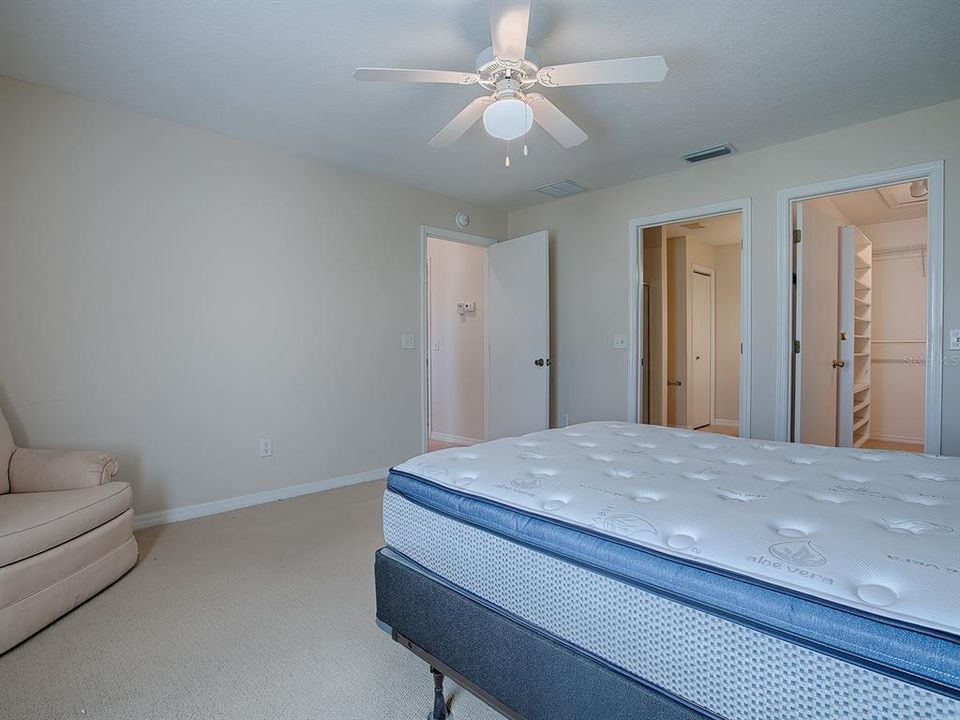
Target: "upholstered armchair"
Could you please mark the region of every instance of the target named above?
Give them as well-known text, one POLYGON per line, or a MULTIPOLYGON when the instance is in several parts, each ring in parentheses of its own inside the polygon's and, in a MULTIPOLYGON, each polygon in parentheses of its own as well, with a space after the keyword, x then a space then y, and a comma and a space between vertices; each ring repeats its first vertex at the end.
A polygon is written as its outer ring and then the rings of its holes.
POLYGON ((118 458, 102 452, 39 450, 16 447, 6 420, 0 412, 0 654, 8 650, 111 584, 135 565, 139 553, 133 533, 132 491, 128 484, 111 480, 118 473, 118 458))

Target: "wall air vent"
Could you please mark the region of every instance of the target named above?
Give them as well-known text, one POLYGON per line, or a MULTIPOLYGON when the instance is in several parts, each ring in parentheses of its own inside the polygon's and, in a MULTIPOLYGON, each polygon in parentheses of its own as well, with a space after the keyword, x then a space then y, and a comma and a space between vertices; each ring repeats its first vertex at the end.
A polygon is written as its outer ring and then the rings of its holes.
POLYGON ((585 191, 585 188, 568 179, 565 179, 536 189, 537 192, 553 198, 560 198, 565 197, 585 191))
POLYGON ((736 150, 730 143, 718 146, 691 153, 683 156, 685 161, 689 163, 695 163, 727 155, 734 153, 736 150))

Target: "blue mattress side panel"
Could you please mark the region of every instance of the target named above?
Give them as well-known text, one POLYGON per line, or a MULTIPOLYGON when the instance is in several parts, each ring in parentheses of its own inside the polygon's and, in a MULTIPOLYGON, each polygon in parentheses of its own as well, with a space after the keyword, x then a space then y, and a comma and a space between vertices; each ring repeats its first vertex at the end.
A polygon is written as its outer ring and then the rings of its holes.
POLYGON ((528 514, 501 505, 454 492, 429 481, 392 470, 387 481, 388 489, 428 508, 537 549, 703 610, 839 657, 876 668, 955 696, 960 696, 960 642, 920 632, 826 605, 788 592, 781 592, 719 572, 713 572, 528 514))

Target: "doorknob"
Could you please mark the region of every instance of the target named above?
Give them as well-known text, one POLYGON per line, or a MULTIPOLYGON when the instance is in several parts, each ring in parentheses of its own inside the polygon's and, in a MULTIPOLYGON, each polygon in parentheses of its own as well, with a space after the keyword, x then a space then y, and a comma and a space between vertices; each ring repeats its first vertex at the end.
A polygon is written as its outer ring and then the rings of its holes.
POLYGON ((542 358, 538 358, 538 359, 534 361, 534 364, 539 367, 543 367, 545 364, 545 360, 542 358))
POLYGON ((838 360, 834 359, 832 362, 832 366, 834 369, 841 368, 845 367, 846 363, 842 360, 838 360))

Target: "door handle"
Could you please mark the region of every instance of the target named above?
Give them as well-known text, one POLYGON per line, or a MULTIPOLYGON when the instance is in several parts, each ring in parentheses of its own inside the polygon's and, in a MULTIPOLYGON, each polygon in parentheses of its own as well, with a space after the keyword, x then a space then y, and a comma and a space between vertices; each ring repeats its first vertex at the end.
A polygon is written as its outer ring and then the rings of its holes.
POLYGON ((676 380, 668 380, 667 385, 670 386, 674 386, 678 387, 682 386, 682 381, 676 380))
POLYGON ((832 366, 834 369, 841 368, 845 367, 846 363, 846 362, 842 360, 838 360, 834 359, 832 362, 832 366))

